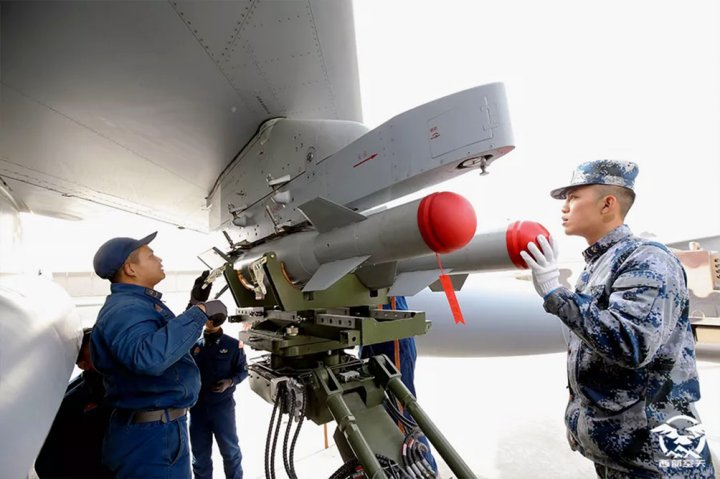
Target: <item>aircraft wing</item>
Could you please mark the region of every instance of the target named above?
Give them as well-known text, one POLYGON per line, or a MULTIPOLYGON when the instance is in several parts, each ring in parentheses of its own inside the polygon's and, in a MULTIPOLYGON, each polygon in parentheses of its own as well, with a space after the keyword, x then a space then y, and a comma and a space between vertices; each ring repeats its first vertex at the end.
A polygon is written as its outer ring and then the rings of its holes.
POLYGON ((0 6, 0 177, 22 210, 66 218, 84 218, 110 207, 201 231, 208 230, 207 197, 217 179, 265 120, 276 117, 361 120, 361 112, 352 5, 350 1, 313 0, 264 2, 255 0, 228 2, 182 1, 158 2, 2 2, 0 6))

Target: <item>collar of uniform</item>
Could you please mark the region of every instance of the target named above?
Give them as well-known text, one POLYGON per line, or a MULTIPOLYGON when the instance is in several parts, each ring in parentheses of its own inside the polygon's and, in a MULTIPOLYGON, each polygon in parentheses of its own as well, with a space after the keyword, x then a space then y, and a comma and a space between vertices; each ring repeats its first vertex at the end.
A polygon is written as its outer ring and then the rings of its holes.
POLYGON ((150 288, 146 288, 142 286, 132 284, 124 283, 111 283, 111 293, 133 293, 137 294, 146 295, 158 300, 162 299, 162 293, 150 288))
POLYGON ((611 231, 599 240, 582 252, 586 263, 589 263, 603 254, 611 247, 620 241, 632 235, 632 234, 628 226, 623 224, 611 231))
POLYGON ((221 327, 218 331, 211 333, 204 332, 203 335, 206 341, 208 341, 219 340, 223 334, 222 328, 221 327))

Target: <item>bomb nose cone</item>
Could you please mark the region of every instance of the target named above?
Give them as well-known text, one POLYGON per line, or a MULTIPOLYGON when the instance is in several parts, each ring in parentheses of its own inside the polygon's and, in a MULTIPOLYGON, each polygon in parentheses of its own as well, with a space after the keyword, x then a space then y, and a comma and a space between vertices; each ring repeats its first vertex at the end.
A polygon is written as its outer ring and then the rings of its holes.
POLYGON ((431 250, 437 253, 448 253, 456 250, 468 244, 475 234, 477 223, 475 212, 469 201, 462 196, 451 192, 438 192, 427 196, 420 202, 417 214, 418 225, 422 238, 431 250))
POLYGON ((508 226, 506 233, 507 251, 512 262, 517 268, 524 269, 528 269, 527 265, 520 255, 521 251, 525 250, 529 242, 536 240, 537 236, 541 234, 549 240, 550 234, 548 230, 539 223, 531 221, 516 221, 508 226))

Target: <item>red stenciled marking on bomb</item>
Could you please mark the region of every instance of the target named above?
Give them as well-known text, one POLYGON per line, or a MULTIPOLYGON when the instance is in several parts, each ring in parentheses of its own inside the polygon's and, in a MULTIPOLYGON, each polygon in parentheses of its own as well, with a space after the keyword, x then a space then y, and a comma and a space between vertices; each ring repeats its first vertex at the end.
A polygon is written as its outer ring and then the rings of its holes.
POLYGON ((375 153, 373 154, 361 161, 352 166, 354 167, 353 168, 357 167, 361 165, 366 162, 370 161, 374 159, 378 156, 378 153, 375 153))

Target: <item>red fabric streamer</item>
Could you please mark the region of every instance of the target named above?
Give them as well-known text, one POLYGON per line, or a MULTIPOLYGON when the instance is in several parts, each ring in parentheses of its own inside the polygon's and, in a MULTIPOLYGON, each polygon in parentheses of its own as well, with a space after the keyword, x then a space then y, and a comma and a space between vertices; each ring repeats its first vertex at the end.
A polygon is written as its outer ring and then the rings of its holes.
POLYGON ((448 301, 453 317, 455 324, 466 324, 458 301, 455 292, 450 276, 445 274, 444 273, 439 255, 436 252, 436 255, 441 274, 438 276, 448 301))

